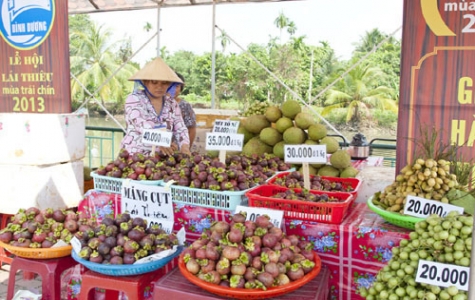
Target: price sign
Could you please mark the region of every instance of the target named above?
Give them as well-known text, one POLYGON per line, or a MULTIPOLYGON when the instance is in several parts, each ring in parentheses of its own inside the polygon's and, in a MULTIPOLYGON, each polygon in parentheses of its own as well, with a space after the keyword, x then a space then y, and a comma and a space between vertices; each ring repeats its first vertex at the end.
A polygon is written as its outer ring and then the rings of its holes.
POLYGON ((456 265, 449 264, 445 264, 436 262, 424 260, 419 260, 419 262, 416 277, 416 282, 428 284, 438 286, 445 287, 456 286, 459 290, 468 291, 468 287, 470 276, 470 268, 456 265))
POLYGON ((218 133, 237 133, 240 121, 223 120, 215 120, 212 133, 213 132, 218 133))
POLYGON ((174 219, 173 207, 170 190, 164 187, 140 184, 140 181, 132 183, 130 180, 125 180, 122 186, 121 197, 121 211, 130 213, 131 217, 140 217, 146 219, 149 225, 157 224, 161 226, 167 233, 171 233, 173 227, 174 219))
POLYGON ((244 136, 243 134, 234 134, 212 133, 208 132, 206 135, 206 139, 205 150, 214 150, 237 151, 241 151, 243 146, 243 142, 244 136))
POLYGON ((449 212, 453 211, 457 211, 462 214, 464 212, 464 208, 457 206, 444 203, 419 197, 413 196, 407 196, 405 205, 404 210, 404 214, 405 214, 417 217, 426 218, 432 214, 436 214, 444 218, 449 212))
POLYGON ((284 145, 284 158, 286 163, 326 163, 327 159, 326 146, 324 145, 307 145, 304 144, 300 145, 284 145))
POLYGON ((172 132, 162 129, 144 129, 142 135, 142 142, 145 144, 157 146, 168 147, 170 147, 172 140, 172 132))
POLYGON ((235 213, 244 212, 246 212, 247 215, 246 220, 250 220, 255 222, 257 217, 261 215, 268 215, 270 218, 271 223, 276 227, 281 227, 283 216, 283 211, 252 207, 241 206, 237 206, 235 210, 235 213))
POLYGON ((81 243, 78 239, 78 238, 74 236, 70 241, 70 243, 72 247, 76 254, 80 254, 78 253, 80 252, 82 248, 81 243))

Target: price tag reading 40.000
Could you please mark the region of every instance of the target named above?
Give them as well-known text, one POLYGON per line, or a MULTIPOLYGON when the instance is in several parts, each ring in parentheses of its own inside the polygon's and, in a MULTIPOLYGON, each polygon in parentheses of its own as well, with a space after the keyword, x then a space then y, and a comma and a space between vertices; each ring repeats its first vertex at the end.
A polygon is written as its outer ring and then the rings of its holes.
POLYGON ((244 136, 243 134, 236 134, 214 133, 208 132, 206 135, 206 139, 205 150, 214 150, 237 151, 241 151, 243 146, 243 142, 244 136))
POLYGON ((419 262, 416 277, 416 282, 429 284, 437 286, 446 287, 455 286, 458 290, 468 291, 468 287, 470 279, 470 268, 456 265, 449 264, 445 264, 436 262, 424 260, 419 260, 419 262))
POLYGON ((327 163, 326 145, 284 145, 284 159, 286 163, 327 163))
POLYGON ((143 132, 142 137, 142 141, 144 144, 153 145, 157 146, 168 147, 171 145, 172 137, 172 132, 167 131, 162 129, 144 129, 143 132))
POLYGON ((433 214, 436 214, 444 218, 448 213, 452 211, 456 211, 463 214, 464 208, 457 206, 444 203, 415 196, 407 196, 405 205, 404 210, 404 214, 412 216, 417 217, 425 218, 433 214))

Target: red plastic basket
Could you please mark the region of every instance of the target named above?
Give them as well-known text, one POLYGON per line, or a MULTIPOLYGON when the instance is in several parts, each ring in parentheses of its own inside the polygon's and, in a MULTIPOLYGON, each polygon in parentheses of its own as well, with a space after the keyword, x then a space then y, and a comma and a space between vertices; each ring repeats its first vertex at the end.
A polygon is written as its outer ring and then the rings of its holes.
MULTIPOLYGON (((343 178, 335 177, 323 176, 319 176, 323 179, 324 179, 328 180, 332 182, 341 183, 343 187, 352 189, 350 190, 352 191, 347 191, 350 193, 354 196, 355 200, 357 198, 357 194, 359 189, 361 185, 361 180, 360 180, 356 178, 343 178)), ((284 172, 277 174, 270 179, 269 179, 267 183, 271 185, 280 186, 282 186, 276 183, 275 182, 277 178, 282 178, 287 176, 292 172, 284 172)), ((316 176, 314 175, 310 175, 310 178, 314 178, 316 176)))
MULTIPOLYGON (((251 190, 246 193, 250 207, 257 207, 281 210, 284 211, 284 217, 290 219, 295 219, 325 223, 340 224, 343 220, 350 206, 353 202, 355 198, 351 193, 341 192, 330 192, 310 190, 310 192, 317 195, 326 194, 330 197, 338 198, 339 202, 313 202, 297 200, 291 200, 275 198, 270 197, 286 190, 289 188, 273 185, 261 185, 251 190)), ((298 193, 302 189, 294 189, 298 193)))

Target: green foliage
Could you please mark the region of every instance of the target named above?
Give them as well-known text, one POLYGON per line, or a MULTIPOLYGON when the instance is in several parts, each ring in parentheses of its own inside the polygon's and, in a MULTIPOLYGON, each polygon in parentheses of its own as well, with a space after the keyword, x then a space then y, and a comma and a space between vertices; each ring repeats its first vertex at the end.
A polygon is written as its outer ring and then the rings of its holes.
MULTIPOLYGON (((371 55, 360 65, 345 76, 341 77, 344 72, 388 36, 376 29, 366 33, 355 46, 352 59, 345 61, 338 59, 333 48, 325 40, 316 45, 308 45, 305 36, 298 35, 296 23, 288 18, 282 13, 273 21, 281 36, 269 36, 269 40, 262 44, 250 44, 243 53, 228 53, 227 49, 231 40, 223 30, 217 38, 223 52, 216 52, 215 79, 215 100, 216 108, 238 109, 243 110, 252 103, 268 101, 278 104, 290 99, 311 99, 321 113, 330 123, 343 124, 350 121, 357 123, 370 118, 381 126, 392 126, 397 118, 397 106, 399 95, 400 51, 400 42, 394 38, 390 39, 371 55), (313 98, 334 81, 338 81, 329 91, 317 99, 313 98), (276 78, 269 74, 265 69, 269 70, 276 78), (285 84, 291 91, 278 82, 285 84), (282 40, 282 35, 286 36, 286 40, 282 40)), ((132 54, 131 39, 127 37, 119 41, 111 41, 111 32, 91 21, 88 15, 74 15, 69 17, 70 31, 70 43, 71 71, 91 93, 96 90, 132 54)), ((171 53, 164 46, 160 51, 163 59, 175 70, 185 77, 185 88, 181 96, 197 107, 207 108, 211 106, 211 94, 212 60, 211 53, 198 54, 183 50, 171 53)), ((119 113, 127 95, 131 92, 133 84, 126 80, 141 67, 135 62, 130 62, 93 96, 106 103, 113 102, 115 106, 110 108, 119 113)), ((90 96, 72 78, 71 85, 73 105, 79 105, 90 96)), ((146 22, 143 30, 148 31, 153 28, 146 22)))

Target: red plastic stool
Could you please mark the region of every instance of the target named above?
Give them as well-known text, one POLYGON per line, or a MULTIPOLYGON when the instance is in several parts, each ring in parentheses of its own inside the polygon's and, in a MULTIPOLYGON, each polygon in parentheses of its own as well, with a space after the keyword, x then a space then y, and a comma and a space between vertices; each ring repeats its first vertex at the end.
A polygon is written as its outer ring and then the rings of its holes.
POLYGON ((16 273, 20 270, 27 271, 38 274, 42 277, 42 299, 44 300, 48 299, 57 300, 61 299, 61 276, 64 271, 76 265, 78 263, 70 256, 65 256, 65 257, 53 259, 41 259, 43 260, 28 259, 20 257, 14 257, 10 267, 10 270, 8 286, 7 299, 12 299, 14 294, 15 288, 16 273))
MULTIPOLYGON (((0 247, 0 268, 5 264, 11 264, 13 258, 11 257, 10 256, 10 255, 4 248, 0 247)), ((12 215, 6 214, 0 214, 1 221, 0 224, 0 229, 7 227, 9 220, 12 215)))
POLYGON ((81 288, 78 297, 79 300, 90 300, 94 299, 94 293, 89 293, 96 288, 105 289, 106 291, 105 299, 118 299, 119 291, 121 291, 130 299, 139 300, 144 298, 144 291, 146 287, 152 283, 155 279, 164 274, 156 271, 134 276, 122 276, 118 277, 105 275, 89 270, 82 274, 81 288))

